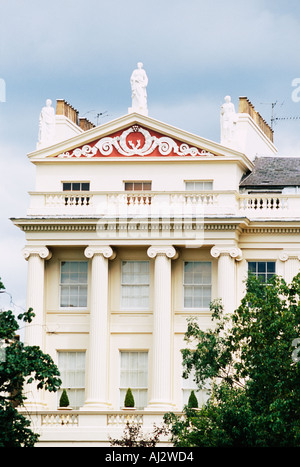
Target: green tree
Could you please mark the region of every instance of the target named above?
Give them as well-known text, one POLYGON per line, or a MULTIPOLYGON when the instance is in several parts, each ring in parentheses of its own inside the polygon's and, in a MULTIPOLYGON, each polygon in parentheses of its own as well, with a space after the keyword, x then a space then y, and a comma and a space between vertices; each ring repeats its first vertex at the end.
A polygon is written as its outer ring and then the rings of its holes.
POLYGON ((171 426, 172 440, 175 446, 300 446, 300 436, 299 414, 300 408, 300 383, 299 360, 295 346, 300 336, 300 274, 297 274, 289 286, 282 278, 274 276, 269 284, 264 284, 250 275, 248 279, 246 293, 239 306, 232 315, 224 316, 220 301, 213 302, 211 306, 214 328, 202 332, 195 320, 190 320, 185 338, 188 344, 193 343, 193 349, 187 348, 182 351, 185 368, 185 377, 194 369, 196 382, 201 389, 207 381, 211 381, 211 394, 206 404, 198 411, 187 408, 184 421, 173 414, 166 414, 165 421, 171 426))
MULTIPOLYGON (((49 355, 43 353, 38 346, 25 346, 22 342, 18 340, 16 333, 19 329, 19 325, 12 311, 8 310, 0 313, 0 342, 1 346, 0 359, 0 447, 33 447, 37 441, 39 436, 30 430, 30 421, 26 418, 17 410, 16 406, 22 406, 26 399, 23 390, 25 384, 36 383, 38 389, 44 389, 50 391, 57 391, 61 384, 58 369, 49 355)), ((17 319, 29 324, 35 316, 31 307, 29 310, 19 315, 17 319)), ((5 289, 0 279, 0 289, 5 289)))

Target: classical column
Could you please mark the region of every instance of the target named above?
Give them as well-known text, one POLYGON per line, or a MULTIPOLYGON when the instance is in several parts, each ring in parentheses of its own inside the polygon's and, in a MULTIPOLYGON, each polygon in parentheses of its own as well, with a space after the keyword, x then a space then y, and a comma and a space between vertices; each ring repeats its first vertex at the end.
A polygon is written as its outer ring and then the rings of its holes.
MULTIPOLYGON (((26 309, 32 308, 35 315, 31 323, 27 323, 25 329, 24 344, 30 346, 38 346, 44 351, 45 332, 44 325, 45 325, 44 310, 44 261, 51 258, 52 254, 46 246, 38 247, 27 247, 23 249, 23 256, 28 262, 27 287, 26 309)), ((25 392, 27 399, 25 404, 28 409, 32 408, 36 409, 41 408, 45 408, 45 404, 43 402, 43 392, 37 389, 35 384, 26 385, 25 392)))
POLYGON ((108 370, 108 259, 113 259, 115 255, 111 247, 107 246, 90 246, 85 249, 85 256, 92 259, 91 295, 90 312, 90 327, 88 357, 87 378, 86 399, 83 409, 102 410, 108 408, 106 389, 107 385, 108 370))
POLYGON ((171 293, 171 259, 177 259, 177 253, 174 247, 170 246, 153 246, 148 249, 147 253, 150 258, 155 258, 154 277, 154 311, 153 334, 152 382, 151 396, 148 408, 150 410, 170 410, 173 406, 171 400, 171 379, 172 363, 171 359, 172 335, 171 293))
POLYGON ((211 254, 214 258, 218 258, 218 292, 217 296, 222 299, 222 303, 224 308, 224 313, 228 313, 233 312, 236 306, 236 284, 235 261, 242 261, 242 253, 240 249, 236 247, 226 246, 214 246, 211 250, 211 254))
POLYGON ((300 271, 300 262, 299 264, 300 257, 300 253, 299 251, 295 251, 283 250, 279 255, 279 260, 284 263, 284 272, 283 276, 285 280, 288 284, 290 284, 292 280, 300 271))

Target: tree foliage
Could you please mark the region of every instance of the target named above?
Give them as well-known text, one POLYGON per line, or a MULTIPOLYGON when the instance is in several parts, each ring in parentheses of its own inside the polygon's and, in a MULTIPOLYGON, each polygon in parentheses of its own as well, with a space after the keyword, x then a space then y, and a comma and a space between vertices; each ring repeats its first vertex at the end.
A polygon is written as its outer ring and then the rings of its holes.
POLYGON ((177 446, 298 446, 300 442, 300 427, 299 423, 300 397, 299 358, 291 358, 295 352, 293 344, 300 336, 300 273, 288 285, 283 279, 276 276, 266 285, 251 275, 248 279, 246 293, 239 306, 232 315, 224 316, 221 301, 216 301, 211 304, 213 328, 203 332, 195 320, 190 320, 185 338, 188 345, 182 352, 186 378, 193 368, 198 388, 203 388, 207 382, 211 381, 211 392, 209 400, 200 410, 186 409, 185 420, 180 420, 173 414, 167 414, 165 420, 171 427, 173 443, 177 446))
POLYGON ((140 425, 141 424, 127 421, 124 429, 123 434, 121 439, 114 439, 109 436, 110 446, 129 447, 155 447, 159 441, 161 436, 168 434, 169 431, 165 425, 159 426, 153 424, 153 429, 152 433, 144 434, 140 425))
MULTIPOLYGON (((24 391, 24 385, 32 383, 36 384, 38 389, 44 389, 50 391, 57 391, 61 383, 58 369, 49 355, 43 353, 38 346, 25 346, 23 342, 19 341, 16 334, 20 327, 12 311, 9 310, 0 312, 0 341, 1 345, 0 372, 0 447, 32 447, 38 439, 38 435, 32 432, 30 428, 30 421, 26 418, 17 410, 16 406, 22 406, 26 398, 24 391)), ((16 317, 22 322, 27 323, 31 323, 35 315, 31 307, 29 310, 21 314, 16 317)), ((3 284, 0 279, 0 289, 4 289, 3 284)))

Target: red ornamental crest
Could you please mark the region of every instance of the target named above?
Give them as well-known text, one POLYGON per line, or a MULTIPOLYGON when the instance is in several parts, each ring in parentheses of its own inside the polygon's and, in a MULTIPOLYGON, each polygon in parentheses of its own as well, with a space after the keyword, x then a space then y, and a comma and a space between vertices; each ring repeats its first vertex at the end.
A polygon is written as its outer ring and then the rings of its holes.
POLYGON ((77 158, 84 157, 88 158, 101 157, 135 157, 139 156, 144 157, 192 156, 213 156, 215 155, 203 149, 196 148, 169 137, 154 132, 150 133, 148 130, 137 125, 134 125, 125 130, 103 138, 91 144, 75 149, 71 152, 67 152, 59 155, 58 158, 77 158))

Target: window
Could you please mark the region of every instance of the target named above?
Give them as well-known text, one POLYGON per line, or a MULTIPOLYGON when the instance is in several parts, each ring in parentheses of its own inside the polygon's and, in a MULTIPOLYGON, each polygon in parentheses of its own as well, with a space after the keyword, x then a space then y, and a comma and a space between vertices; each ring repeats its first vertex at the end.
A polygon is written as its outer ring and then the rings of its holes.
POLYGON ((124 401, 127 389, 131 388, 135 403, 135 408, 142 409, 147 406, 148 390, 148 352, 144 351, 134 352, 136 351, 120 351, 120 407, 124 407, 124 401))
POLYGON ((199 191, 212 190, 213 188, 213 182, 211 181, 186 181, 185 184, 185 189, 188 191, 199 191))
POLYGON ((268 283, 269 279, 275 275, 275 261, 251 261, 253 262, 248 262, 248 272, 258 278, 264 283, 268 283))
POLYGON ((87 307, 87 292, 88 270, 88 262, 84 261, 61 261, 60 286, 60 307, 87 307))
POLYGON ((149 309, 149 286, 150 282, 149 261, 122 261, 121 282, 121 309, 149 309))
POLYGON ((124 185, 125 191, 151 191, 151 181, 134 181, 130 182, 125 182, 124 185))
POLYGON ((58 352, 58 366, 62 382, 62 386, 58 392, 58 403, 63 389, 66 389, 71 407, 77 409, 83 405, 85 400, 85 351, 76 351, 64 352, 58 352))
POLYGON ((204 404, 207 400, 209 396, 208 391, 209 387, 209 383, 206 383, 204 388, 199 390, 195 381, 195 377, 194 370, 192 370, 189 375, 187 379, 186 379, 182 377, 182 405, 183 407, 188 404, 188 401, 192 390, 193 390, 197 399, 199 407, 204 404))
POLYGON ((90 189, 90 183, 88 182, 63 182, 63 191, 89 191, 90 189))
POLYGON ((189 261, 184 263, 184 308, 208 308, 210 304, 211 300, 211 262, 201 262, 189 261))

